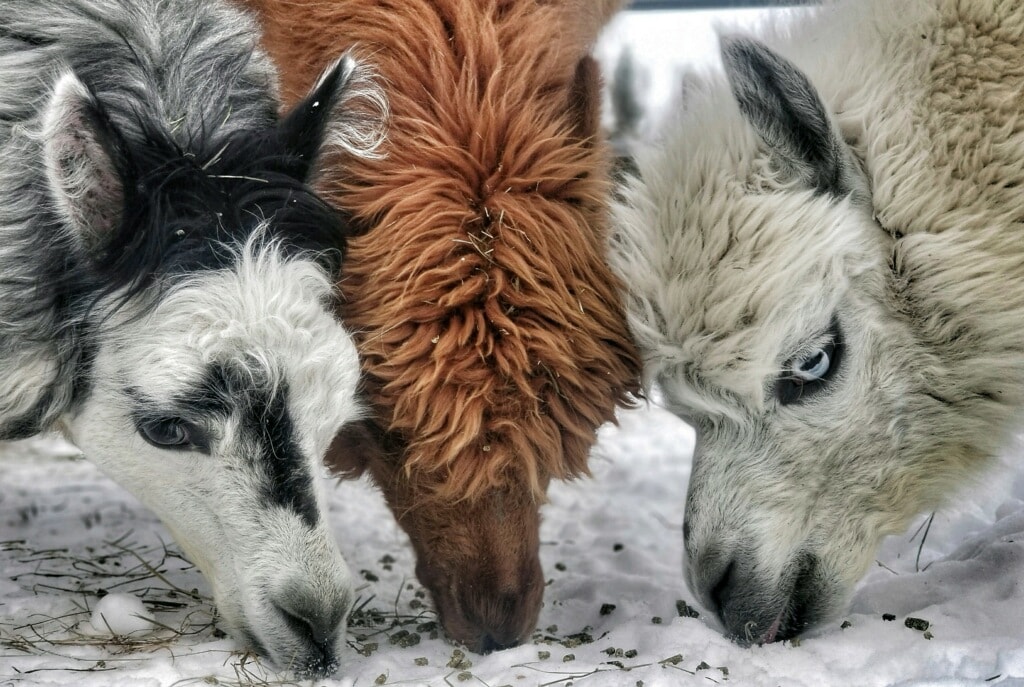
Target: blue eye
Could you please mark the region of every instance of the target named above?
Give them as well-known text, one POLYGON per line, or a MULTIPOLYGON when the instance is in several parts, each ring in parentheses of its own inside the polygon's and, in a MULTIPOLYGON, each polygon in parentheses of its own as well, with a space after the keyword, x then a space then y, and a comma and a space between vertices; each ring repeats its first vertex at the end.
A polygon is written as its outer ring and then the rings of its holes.
MULTIPOLYGON (((808 356, 802 359, 794 361, 789 371, 791 375, 805 382, 810 381, 816 381, 825 377, 830 368, 831 361, 830 352, 824 348, 819 348, 808 356)), ((829 346, 829 348, 834 348, 834 346, 829 346)))
POLYGON ((837 319, 833 319, 828 341, 819 347, 806 354, 793 358, 786 363, 780 376, 775 385, 775 394, 781 404, 786 405, 798 403, 821 391, 834 376, 839 366, 844 346, 837 319))

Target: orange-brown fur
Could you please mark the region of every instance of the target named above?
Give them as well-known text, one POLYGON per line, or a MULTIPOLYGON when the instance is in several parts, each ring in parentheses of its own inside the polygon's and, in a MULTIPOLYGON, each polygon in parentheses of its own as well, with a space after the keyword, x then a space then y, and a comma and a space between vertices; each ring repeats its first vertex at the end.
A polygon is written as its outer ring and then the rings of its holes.
POLYGON ((610 188, 607 150, 599 134, 600 88, 596 65, 587 55, 596 34, 621 0, 249 0, 263 15, 266 46, 279 63, 286 102, 306 91, 324 65, 352 45, 379 69, 391 104, 390 135, 383 160, 340 160, 324 191, 366 231, 350 243, 343 270, 343 316, 359 341, 373 416, 363 437, 339 437, 334 454, 338 470, 369 468, 417 550, 419 577, 432 591, 448 631, 475 649, 511 644, 532 631, 543 586, 537 555, 538 508, 550 479, 583 475, 596 430, 638 389, 639 364, 603 253, 610 188), (353 463, 358 446, 376 446, 353 463))

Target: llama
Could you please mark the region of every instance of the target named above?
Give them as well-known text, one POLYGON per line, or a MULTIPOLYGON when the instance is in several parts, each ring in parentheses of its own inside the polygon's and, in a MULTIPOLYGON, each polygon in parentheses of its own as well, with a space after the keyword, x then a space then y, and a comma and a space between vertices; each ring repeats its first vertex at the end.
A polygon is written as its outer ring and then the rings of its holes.
POLYGON ((359 418, 357 349, 334 313, 333 292, 347 225, 306 185, 321 146, 338 144, 354 155, 372 155, 381 136, 383 97, 366 68, 347 55, 337 60, 287 118, 279 119, 275 71, 258 46, 258 28, 252 18, 215 0, 5 0, 0 5, 0 295, 0 439, 17 439, 57 428, 161 518, 184 550, 209 579, 220 615, 238 639, 284 668, 315 677, 337 668, 353 594, 350 574, 326 522, 321 460, 338 428, 359 418))
POLYGON ((724 74, 709 73, 665 132, 661 148, 639 154, 639 178, 630 180, 617 207, 609 257, 625 283, 630 324, 645 362, 645 382, 658 384, 668 407, 695 427, 698 437, 683 529, 687 583, 741 643, 786 639, 841 612, 884 535, 904 531, 912 517, 938 505, 1004 447, 1023 403, 1024 345, 1016 328, 1024 313, 1024 117, 1024 4, 973 0, 848 1, 823 5, 765 30, 763 40, 729 34, 720 37, 724 74))
POLYGON ((587 54, 599 31, 621 3, 616 0, 335 0, 248 0, 262 12, 266 48, 278 63, 287 100, 298 97, 334 52, 357 43, 372 56, 387 87, 391 116, 385 157, 373 160, 332 159, 343 172, 325 186, 325 194, 351 217, 362 233, 350 242, 341 285, 343 319, 356 333, 372 416, 340 434, 332 454, 338 472, 371 474, 416 550, 418 579, 429 589, 448 635, 477 652, 517 645, 534 630, 545 586, 539 559, 539 512, 549 481, 583 475, 596 430, 639 390, 640 364, 629 335, 614 278, 604 258, 609 202, 609 155, 599 130, 600 86, 597 65, 587 54))

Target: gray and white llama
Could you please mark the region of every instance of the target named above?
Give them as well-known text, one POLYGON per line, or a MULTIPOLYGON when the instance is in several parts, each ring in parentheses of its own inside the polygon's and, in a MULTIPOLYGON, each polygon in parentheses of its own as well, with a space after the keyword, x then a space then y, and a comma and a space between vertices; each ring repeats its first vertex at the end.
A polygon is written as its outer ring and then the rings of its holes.
POLYGON ((59 428, 99 466, 156 512, 210 582, 220 614, 241 642, 302 675, 325 675, 337 668, 353 596, 351 577, 326 522, 321 460, 338 428, 359 416, 357 353, 348 334, 332 315, 332 294, 343 246, 346 223, 306 186, 321 146, 338 144, 371 156, 381 136, 384 102, 365 68, 346 55, 329 69, 309 97, 282 119, 277 115, 276 75, 267 57, 257 49, 258 30, 248 15, 215 0, 4 0, 0 5, 0 400, 0 439, 15 439, 59 428))
POLYGON ((765 27, 763 39, 722 36, 723 73, 710 73, 689 97, 658 148, 639 155, 639 177, 630 181, 619 204, 609 257, 624 280, 632 330, 644 354, 647 380, 661 388, 667 406, 695 427, 698 436, 683 531, 688 584, 738 641, 785 639, 841 612, 884 535, 901 532, 915 515, 938 505, 1004 447, 1024 402, 1024 152, 1024 3, 983 0, 848 0, 794 15, 790 24, 765 27))

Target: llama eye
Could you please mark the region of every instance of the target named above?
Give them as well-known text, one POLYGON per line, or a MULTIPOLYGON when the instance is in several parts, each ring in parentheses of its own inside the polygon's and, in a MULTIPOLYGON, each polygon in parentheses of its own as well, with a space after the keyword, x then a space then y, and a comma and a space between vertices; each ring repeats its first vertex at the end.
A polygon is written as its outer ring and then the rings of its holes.
POLYGON ((784 371, 776 383, 775 393, 780 403, 784 405, 794 404, 802 401, 824 388, 839 367, 843 346, 837 320, 833 320, 829 340, 820 347, 807 354, 792 359, 783 367, 784 371))
POLYGON ((165 449, 177 449, 182 450, 195 449, 203 451, 207 448, 203 433, 198 427, 179 418, 164 418, 137 423, 137 429, 142 438, 155 447, 165 449))
MULTIPOLYGON (((807 357, 800 360, 794 361, 789 372, 793 376, 805 382, 819 380, 825 376, 830 368, 830 363, 831 359, 829 350, 825 348, 819 348, 807 357)), ((830 344, 829 349, 834 348, 830 344)))

